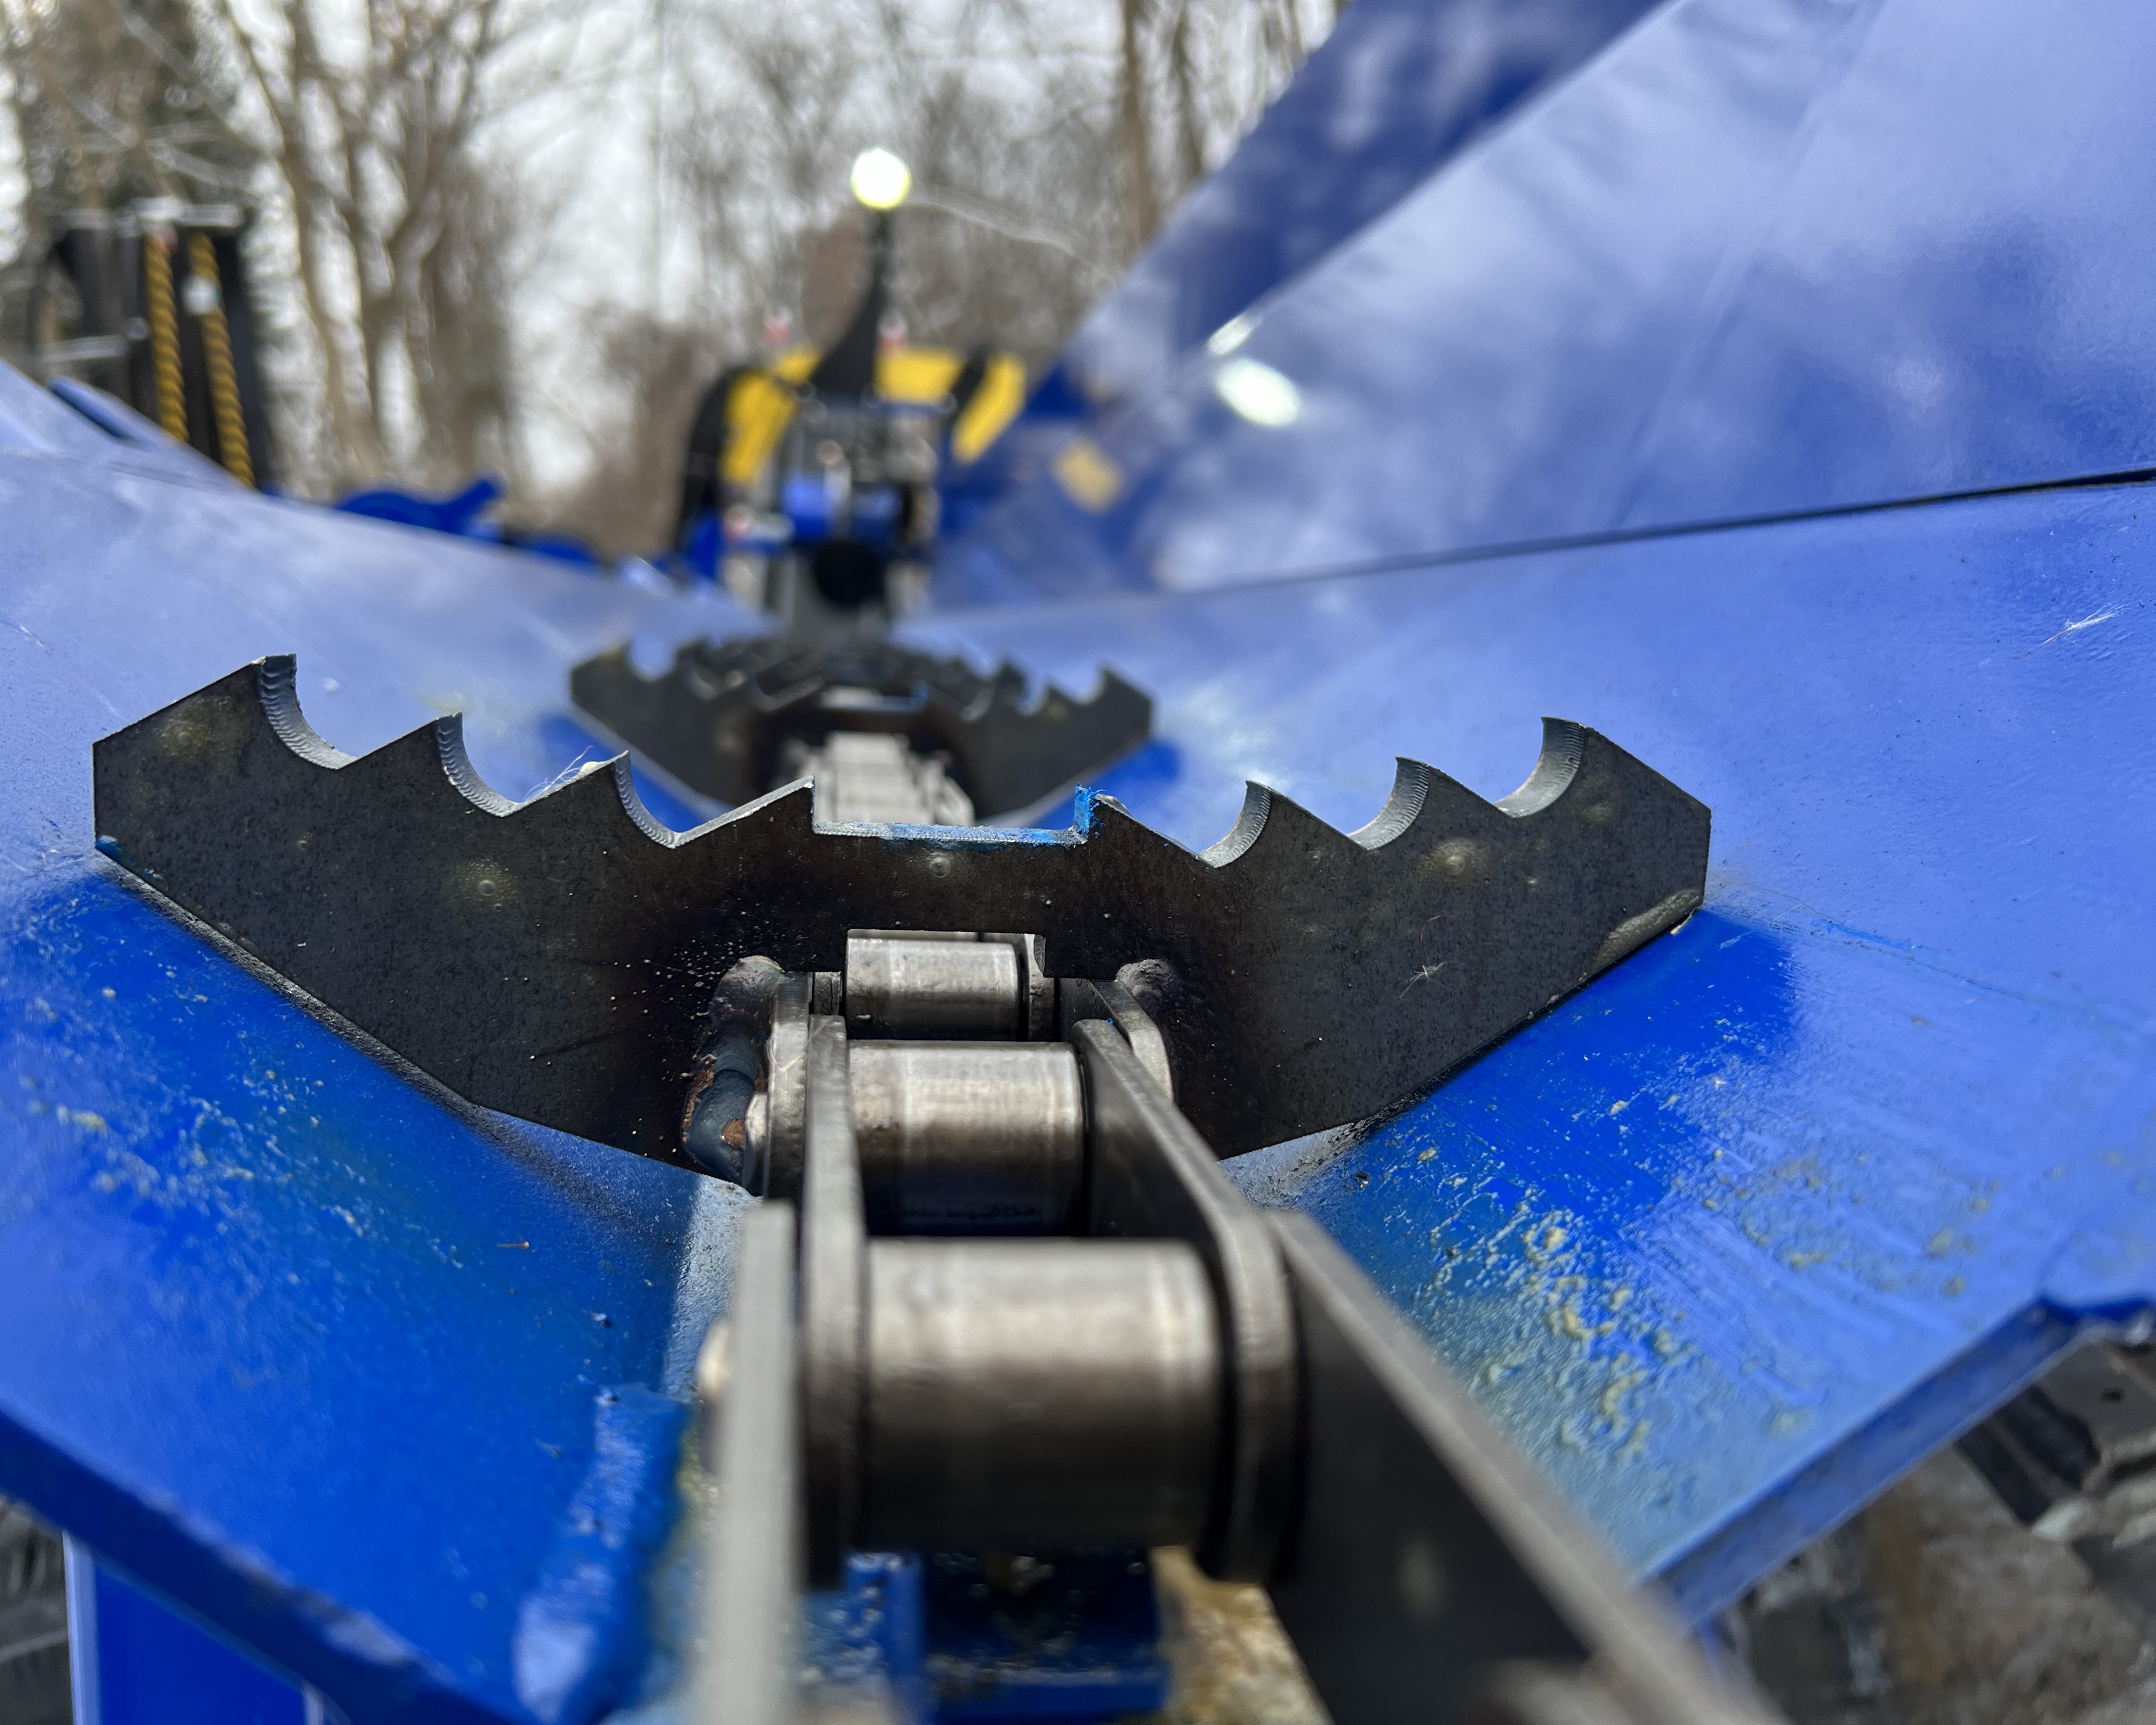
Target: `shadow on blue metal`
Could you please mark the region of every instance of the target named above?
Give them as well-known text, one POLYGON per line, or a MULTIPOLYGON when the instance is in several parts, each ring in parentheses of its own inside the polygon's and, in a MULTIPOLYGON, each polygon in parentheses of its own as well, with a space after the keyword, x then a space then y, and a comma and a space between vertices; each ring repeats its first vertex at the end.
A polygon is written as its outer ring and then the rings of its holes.
POLYGON ((942 1553, 925 1560, 922 1588, 931 1697, 937 1725, 1010 1725, 1027 1721, 1091 1722, 1153 1712, 1167 1703, 1169 1673, 1158 1648, 1160 1615, 1150 1566, 1142 1551, 1062 1553, 1029 1561, 1033 1572, 1017 1581, 991 1573, 1001 1559, 942 1553))
POLYGON ((321 1710, 311 1697, 140 1589, 70 1539, 68 1552, 69 1617, 74 1725, 130 1725, 132 1721, 157 1725, 324 1725, 321 1710))

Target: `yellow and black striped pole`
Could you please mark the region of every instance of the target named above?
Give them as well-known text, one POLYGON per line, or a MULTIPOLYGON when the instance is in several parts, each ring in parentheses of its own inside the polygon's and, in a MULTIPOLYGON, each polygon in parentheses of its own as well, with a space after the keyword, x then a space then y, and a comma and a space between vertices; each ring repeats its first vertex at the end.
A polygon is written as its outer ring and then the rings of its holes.
POLYGON ((244 485, 253 485, 254 475, 213 243, 208 234, 198 230, 189 237, 189 265, 191 275, 216 290, 213 302, 199 316, 218 451, 223 467, 244 485))

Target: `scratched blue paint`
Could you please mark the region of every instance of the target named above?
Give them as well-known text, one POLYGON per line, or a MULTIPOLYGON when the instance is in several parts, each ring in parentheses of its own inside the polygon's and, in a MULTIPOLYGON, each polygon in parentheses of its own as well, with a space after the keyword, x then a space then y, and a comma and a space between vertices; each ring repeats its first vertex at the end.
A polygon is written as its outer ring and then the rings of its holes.
POLYGON ((724 1214, 693 1176, 470 1109, 377 1060, 170 916, 95 854, 86 760, 94 737, 260 652, 299 648, 311 718, 341 746, 367 748, 449 706, 471 706, 474 757, 510 795, 530 793, 554 775, 542 726, 565 708, 562 647, 634 629, 696 634, 736 614, 708 601, 669 608, 521 558, 269 500, 18 443, 0 457, 0 669, 12 718, 0 814, 0 1485, 358 1717, 588 1718, 639 1657, 639 1578, 652 1530, 669 1516, 680 1410, 619 1430, 653 1393, 679 1398, 695 1341, 723 1295, 724 1214))
POLYGON ((2037 14, 1999 0, 1678 0, 1654 12, 1510 120, 1476 136, 1411 193, 1250 307, 1248 338, 1229 355, 1199 351, 1155 375, 1091 434, 1115 495, 1083 507, 1049 475, 1019 486, 947 551, 944 593, 981 602, 1052 593, 1194 588, 1467 552, 2123 472, 2156 465, 2156 232, 2139 218, 2156 187, 2156 109, 2144 96, 2156 50, 2156 12, 2098 0, 2073 0, 2037 14), (1247 422, 1215 390, 1224 367, 1257 363, 1291 382, 1301 405, 1291 424, 1247 422))
POLYGON ((1053 1553, 1035 1580, 1018 1591, 993 1588, 978 1556, 851 1553, 842 1587, 808 1595, 803 1610, 802 1662, 829 1689, 856 1699, 877 1698, 903 1720, 937 1725, 1014 1725, 1029 1721, 1091 1722, 1152 1712, 1167 1702, 1169 1673, 1159 1649, 1160 1619, 1151 1568, 1142 1551, 1053 1553))
POLYGON ((1206 595, 1115 598, 948 619, 948 634, 1064 677, 1097 655, 1152 691, 1182 776, 1129 798, 1135 813, 1193 845, 1229 829, 1249 775, 1351 829, 1383 803, 1394 749, 1435 762, 1491 798, 1525 778, 1541 713, 1589 721, 1704 798, 1716 814, 1710 903, 1692 922, 1383 1127, 1236 1163, 1255 1193, 1308 1208, 1336 1232, 1634 1565, 1666 1575, 1691 1608, 1708 1609, 1976 1415, 2061 1346, 2072 1326, 2046 1313, 2136 1311, 2148 1300, 2156 1254, 2156 944, 2143 906, 2156 810, 2147 793, 2156 694, 2156 492, 2128 486, 2063 490, 1206 595))
MULTIPOLYGON (((10 1182, 0 1212, 15 1271, 0 1291, 0 1324, 11 1337, 0 1457, 14 1491, 60 1509, 70 1530, 336 1696, 409 1699, 428 1717, 439 1690, 470 1686, 514 1717, 567 1718, 524 1674, 553 1554, 581 1523, 598 1406, 621 1385, 655 1378, 670 1327, 691 1178, 657 1166, 618 1168, 592 1147, 448 1108, 372 1061, 116 883, 92 877, 18 901, 0 960, 14 982, 6 1050, 10 1182), (318 1563, 295 1563, 279 1537, 299 1513, 320 1519, 318 1563)), ((619 1598, 588 1603, 603 1630, 622 1615, 619 1598)), ((561 1635, 558 1609, 536 1632, 561 1635)))
POLYGON ((835 833, 883 837, 891 841, 929 842, 947 849, 989 851, 1017 848, 1056 847, 1066 848, 1082 842, 1084 834, 1075 831, 1057 831, 1038 828, 957 827, 902 823, 882 824, 829 824, 822 829, 835 833))
POLYGON ((962 1554, 932 1555, 921 1567, 927 1672, 937 1725, 1012 1725, 1034 1721, 1092 1722, 1152 1713, 1167 1703, 1170 1676, 1159 1647, 1160 1614, 1151 1565, 1139 1550, 1052 1554, 1040 1579, 1015 1594, 990 1587, 981 1558, 962 1554))
POLYGON ((1128 804, 1135 798, 1142 800, 1153 790, 1173 783, 1181 767, 1173 746, 1156 737, 1092 776, 1091 783, 1075 787, 1070 796, 1037 814, 1038 824, 1052 830, 1070 828, 1090 833, 1095 798, 1105 794, 1128 804))
POLYGON ((803 1615, 803 1662, 821 1684, 859 1695, 876 1694, 892 1707, 900 1720, 911 1722, 926 1718, 928 1700, 925 1669, 927 1646, 922 1606, 921 1558, 913 1554, 851 1553, 841 1587, 808 1595, 803 1615))

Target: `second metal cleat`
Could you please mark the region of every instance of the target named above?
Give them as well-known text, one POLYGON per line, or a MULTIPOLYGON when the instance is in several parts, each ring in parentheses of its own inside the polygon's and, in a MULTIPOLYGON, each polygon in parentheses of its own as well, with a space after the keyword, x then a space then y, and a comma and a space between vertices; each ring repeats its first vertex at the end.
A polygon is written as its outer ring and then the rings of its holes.
POLYGON ((742 804, 803 773, 798 763, 852 735, 892 737, 916 758, 937 759, 970 811, 963 818, 818 812, 824 820, 907 819, 942 824, 968 824, 974 817, 1014 817, 1035 808, 1144 743, 1149 733, 1152 704, 1144 694, 1108 670, 1096 695, 1081 702, 1052 685, 1029 706, 1024 676, 1007 664, 984 677, 957 659, 941 659, 882 639, 808 644, 785 636, 685 644, 665 675, 646 679, 620 646, 578 665, 571 674, 572 697, 585 712, 694 791, 724 803, 742 804))

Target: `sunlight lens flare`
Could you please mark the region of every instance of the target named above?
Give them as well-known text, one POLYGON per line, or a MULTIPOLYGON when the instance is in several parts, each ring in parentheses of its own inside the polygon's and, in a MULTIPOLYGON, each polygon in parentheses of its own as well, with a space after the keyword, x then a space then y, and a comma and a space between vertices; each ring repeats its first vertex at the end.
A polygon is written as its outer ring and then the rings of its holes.
POLYGON ((1219 366, 1213 382, 1218 396, 1239 416, 1251 424, 1275 429, 1295 424, 1301 412, 1301 393, 1293 381, 1275 368, 1255 359, 1238 357, 1219 366))
POLYGON ((896 154, 879 146, 863 151, 854 162, 850 178, 850 190, 858 201, 870 209, 888 212, 903 203, 911 190, 911 175, 906 165, 896 154))

